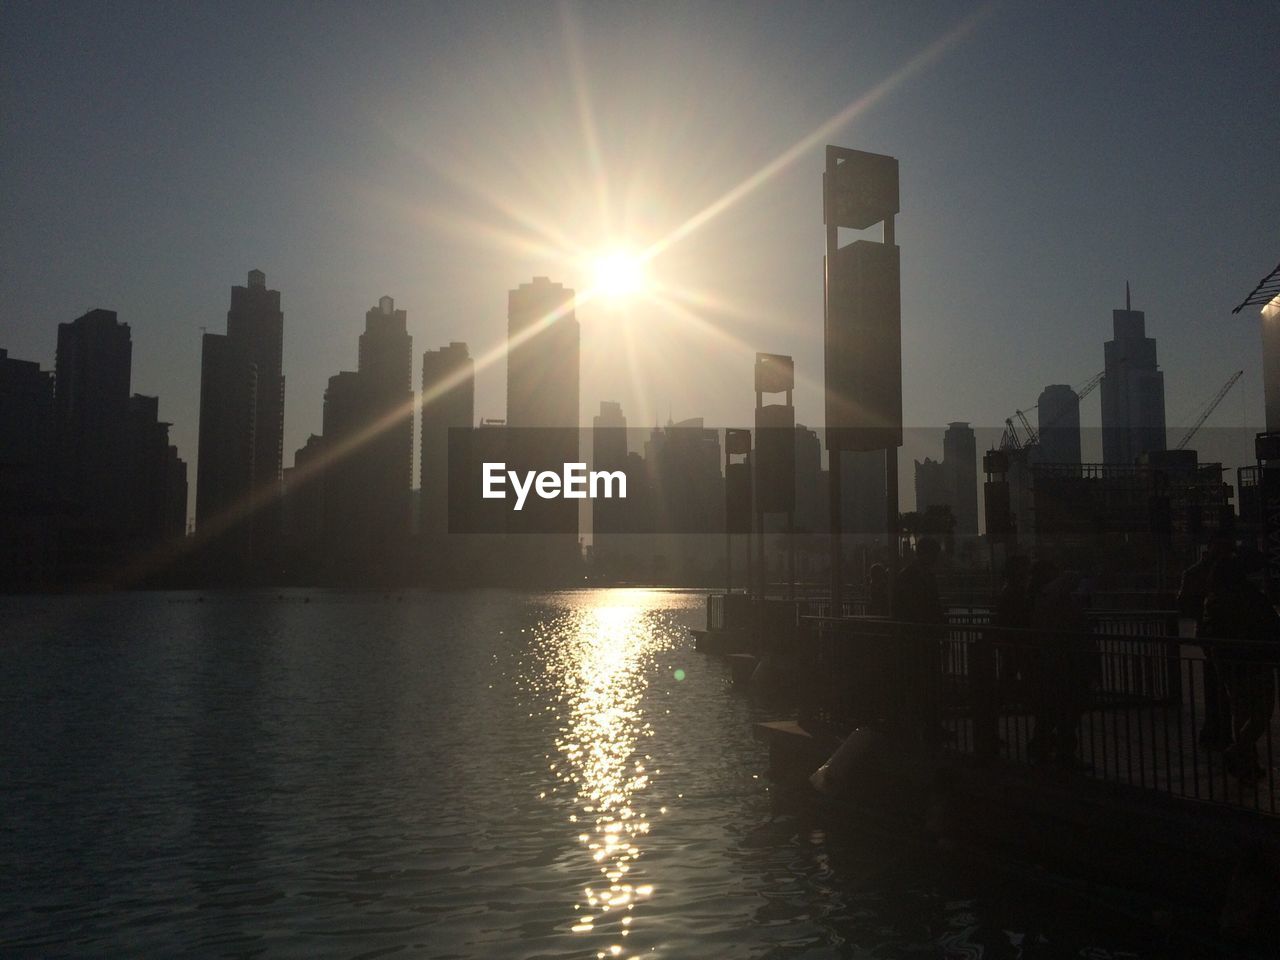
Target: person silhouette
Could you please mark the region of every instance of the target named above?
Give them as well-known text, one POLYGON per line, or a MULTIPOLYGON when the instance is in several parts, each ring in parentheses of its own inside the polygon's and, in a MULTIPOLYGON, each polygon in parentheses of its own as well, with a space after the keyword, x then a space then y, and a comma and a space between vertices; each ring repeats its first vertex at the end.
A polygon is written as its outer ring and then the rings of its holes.
POLYGON ((1204 606, 1203 636, 1220 641, 1238 641, 1217 644, 1213 655, 1226 690, 1234 723, 1233 738, 1225 753, 1228 770, 1243 783, 1255 783, 1267 773, 1259 762, 1257 745, 1269 726, 1275 706, 1275 667, 1280 658, 1280 617, 1262 592, 1249 582, 1245 562, 1235 555, 1222 558, 1213 567, 1204 606))

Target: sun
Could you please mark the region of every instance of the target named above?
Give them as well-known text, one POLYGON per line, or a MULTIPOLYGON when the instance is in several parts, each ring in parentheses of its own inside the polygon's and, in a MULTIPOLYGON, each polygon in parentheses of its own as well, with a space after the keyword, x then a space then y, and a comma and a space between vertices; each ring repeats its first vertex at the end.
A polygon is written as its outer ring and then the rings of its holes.
POLYGON ((595 258, 593 266, 593 289, 602 297, 612 300, 620 300, 632 297, 642 292, 647 287, 647 275, 644 259, 626 250, 615 250, 595 258))

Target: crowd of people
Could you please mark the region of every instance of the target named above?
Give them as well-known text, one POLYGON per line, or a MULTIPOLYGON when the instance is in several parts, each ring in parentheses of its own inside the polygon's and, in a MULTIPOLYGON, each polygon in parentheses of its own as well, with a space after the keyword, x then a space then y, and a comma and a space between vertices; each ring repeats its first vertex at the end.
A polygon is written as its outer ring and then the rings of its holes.
MULTIPOLYGON (((1005 699, 1018 699, 1032 716, 1032 731, 1026 747, 1029 760, 1078 770, 1089 767, 1077 754, 1080 723, 1101 673, 1101 656, 1087 615, 1093 584, 1079 571, 1061 568, 1051 560, 1012 556, 1005 565, 1003 583, 992 610, 991 683, 980 677, 970 679, 1005 699)), ((1213 540, 1202 559, 1184 572, 1178 598, 1179 614, 1192 620, 1203 651, 1201 684, 1197 685, 1196 713, 1203 719, 1198 734, 1201 747, 1222 753, 1227 770, 1243 784, 1255 783, 1267 774, 1259 759, 1259 744, 1269 728, 1276 703, 1276 668, 1280 661, 1280 616, 1262 591, 1250 579, 1249 564, 1226 536, 1213 540)), ((917 542, 913 556, 891 584, 887 569, 876 563, 867 576, 868 614, 920 625, 926 645, 946 635, 939 629, 949 622, 935 581, 941 546, 927 536, 917 542)), ((939 684, 926 676, 942 674, 935 661, 921 662, 913 692, 933 704, 920 712, 925 738, 942 740, 939 684)))

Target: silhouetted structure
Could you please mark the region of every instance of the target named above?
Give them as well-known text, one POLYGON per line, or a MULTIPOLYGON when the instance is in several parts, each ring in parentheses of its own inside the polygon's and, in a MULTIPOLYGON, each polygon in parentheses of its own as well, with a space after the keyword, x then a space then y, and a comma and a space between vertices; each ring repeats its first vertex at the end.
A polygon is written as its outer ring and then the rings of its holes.
POLYGON ((829 456, 829 505, 831 600, 838 608, 844 584, 842 535, 843 467, 842 451, 883 451, 885 465, 886 531, 894 565, 897 558, 898 492, 897 449, 902 443, 900 251, 895 242, 894 218, 899 210, 898 164, 896 158, 827 145, 823 181, 823 219, 826 235, 824 318, 824 385, 826 440, 829 456), (839 228, 865 229, 883 223, 882 243, 861 239, 840 247, 839 228))
POLYGON ((1113 311, 1114 339, 1105 343, 1105 373, 1100 386, 1102 411, 1103 459, 1108 464, 1133 464, 1142 453, 1166 450, 1166 429, 1163 373, 1158 369, 1156 340, 1145 335, 1145 316, 1143 312, 1132 310, 1128 289, 1126 284, 1126 309, 1113 311))
POLYGON ((126 450, 121 451, 125 469, 126 513, 126 531, 139 548, 175 540, 185 535, 188 489, 186 464, 178 455, 177 448, 169 443, 169 423, 159 421, 159 398, 135 394, 129 400, 126 450))
POLYGON ((808 533, 826 533, 828 522, 826 506, 826 471, 822 469, 822 456, 821 441, 817 432, 797 423, 795 427, 794 463, 795 516, 794 525, 797 532, 808 533))
POLYGON ((67 505, 67 537, 84 549, 80 560, 90 568, 109 561, 120 547, 127 528, 127 471, 123 469, 122 452, 127 444, 132 345, 129 325, 119 322, 114 311, 95 308, 70 323, 58 324, 55 390, 55 412, 58 455, 58 493, 67 505))
POLYGON ((1195 558, 1197 545, 1206 542, 1229 521, 1231 489, 1224 481, 1221 463, 1199 463, 1195 450, 1149 452, 1135 464, 1033 464, 1031 468, 1037 547, 1065 547, 1089 545, 1106 548, 1118 557, 1123 550, 1132 557, 1149 559, 1160 552, 1185 562, 1195 558))
POLYGON ((288 578, 291 582, 314 583, 318 581, 322 566, 324 542, 324 461, 326 445, 322 435, 311 434, 304 445, 294 453, 294 466, 283 470, 284 507, 283 518, 288 560, 288 578))
MULTIPOLYGON (((619 539, 624 532, 637 532, 631 521, 635 500, 601 499, 591 502, 593 564, 600 575, 610 579, 625 575, 621 567, 625 553, 625 539, 619 539)), ((619 402, 601 401, 599 412, 593 419, 591 438, 591 469, 626 472, 628 451, 627 422, 619 402)))
MULTIPOLYGON (((537 277, 509 292, 507 358, 507 427, 518 431, 507 435, 507 462, 522 470, 562 470, 565 463, 579 462, 580 398, 580 329, 574 313, 575 291, 544 277, 537 277)), ((556 530, 564 533, 522 538, 512 543, 511 562, 517 575, 541 579, 557 579, 576 569, 578 560, 578 501, 563 498, 547 500, 533 498, 520 513, 510 512, 507 516, 509 533, 556 530)))
POLYGON ((267 289, 263 271, 250 270, 247 286, 233 286, 226 333, 203 335, 196 517, 198 532, 215 539, 211 558, 220 575, 243 575, 261 568, 277 547, 279 534, 285 380, 282 371, 283 318, 279 291, 267 289))
POLYGON ((885 517, 887 505, 885 450, 847 452, 841 455, 843 471, 842 514, 844 531, 865 539, 878 540, 882 545, 886 540, 885 517))
POLYGON ((956 522, 954 533, 959 536, 976 536, 978 532, 978 513, 977 504, 978 476, 975 433, 967 422, 951 422, 944 435, 943 442, 944 456, 943 465, 952 494, 951 506, 956 522))
POLYGON ((705 427, 702 417, 669 423, 663 428, 654 428, 645 444, 644 457, 652 530, 677 532, 653 535, 651 552, 651 576, 656 579, 669 578, 676 582, 697 582, 706 579, 722 559, 723 541, 707 534, 720 534, 724 528, 724 497, 719 432, 705 427))
POLYGON ((365 517, 373 537, 380 539, 388 554, 405 543, 410 525, 410 498, 413 476, 413 442, 414 410, 412 337, 407 333, 407 311, 395 309, 393 297, 384 296, 366 313, 366 327, 359 339, 358 369, 367 406, 366 438, 351 454, 365 465, 365 479, 368 485, 364 491, 365 517))
POLYGON ((448 531, 449 430, 471 428, 475 423, 474 384, 474 361, 470 358, 466 342, 451 342, 448 346, 423 353, 422 380, 420 494, 421 499, 420 530, 427 539, 440 537, 448 531))
POLYGON ((187 500, 186 466, 168 440, 168 424, 158 420, 158 398, 130 394, 132 344, 129 326, 118 321, 115 312, 96 308, 70 323, 59 324, 54 402, 54 435, 56 439, 56 477, 57 577, 68 581, 145 578, 156 572, 151 564, 127 571, 121 565, 184 535, 187 500))
POLYGON ((953 491, 947 470, 943 463, 927 457, 922 461, 915 461, 915 469, 914 482, 917 512, 923 513, 929 506, 945 505, 953 508, 953 491))
POLYGON ((54 373, 40 369, 39 363, 9 358, 7 350, 0 349, 0 525, 6 532, 0 539, 0 585, 30 585, 52 580, 55 570, 56 521, 58 502, 53 482, 55 457, 54 432, 54 373))
MULTIPOLYGON (((310 441, 323 465, 320 472, 321 532, 324 577, 331 582, 380 583, 405 577, 410 511, 413 415, 412 370, 412 343, 404 310, 395 310, 393 298, 385 295, 366 315, 366 327, 359 339, 358 371, 344 371, 330 377, 324 397, 323 439, 310 441)), ((305 494, 306 477, 290 480, 303 499, 297 509, 305 531, 318 494, 305 494)))
POLYGON ((915 461, 915 478, 916 512, 923 516, 932 508, 946 508, 955 525, 947 532, 949 545, 951 536, 976 537, 978 530, 977 500, 978 496, 978 470, 975 433, 967 422, 952 422, 943 435, 944 456, 940 462, 927 457, 922 461, 915 461))
POLYGON ((1280 432, 1280 264, 1263 278, 1246 298, 1232 310, 1233 314, 1239 313, 1246 307, 1255 306, 1260 308, 1263 349, 1263 360, 1265 419, 1266 431, 1272 433, 1280 432))
POLYGON ((1077 463, 1081 461, 1080 400, 1075 390, 1067 384, 1053 384, 1045 387, 1037 401, 1039 449, 1038 459, 1052 463, 1077 463))
POLYGON ((580 333, 574 310, 575 292, 542 276, 509 291, 507 377, 507 426, 512 428, 579 427, 579 399, 580 333))

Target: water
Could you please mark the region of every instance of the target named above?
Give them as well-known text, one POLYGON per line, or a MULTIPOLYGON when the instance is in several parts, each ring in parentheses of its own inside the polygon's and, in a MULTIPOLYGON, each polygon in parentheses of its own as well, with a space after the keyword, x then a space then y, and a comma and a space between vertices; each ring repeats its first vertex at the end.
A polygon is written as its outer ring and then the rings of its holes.
POLYGON ((693 652, 684 627, 703 622, 703 597, 679 592, 604 590, 538 595, 494 591, 453 594, 154 594, 0 599, 0 953, 7 957, 165 957, 696 958, 1020 958, 1169 956, 1168 945, 1147 951, 1141 934, 1046 887, 977 867, 871 829, 777 789, 764 779, 765 751, 749 735, 755 707, 728 688, 724 666, 693 652))

